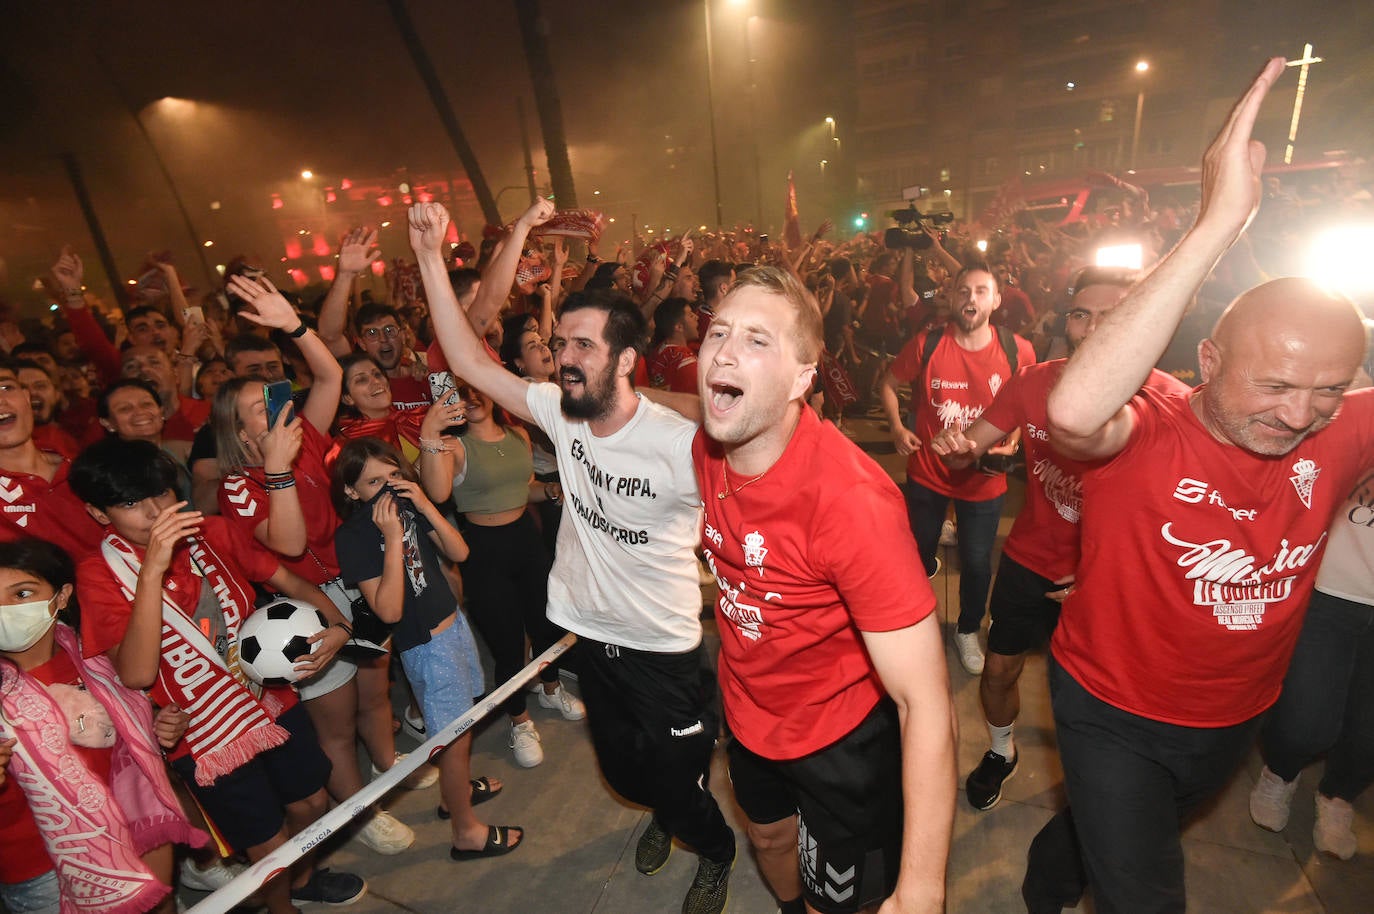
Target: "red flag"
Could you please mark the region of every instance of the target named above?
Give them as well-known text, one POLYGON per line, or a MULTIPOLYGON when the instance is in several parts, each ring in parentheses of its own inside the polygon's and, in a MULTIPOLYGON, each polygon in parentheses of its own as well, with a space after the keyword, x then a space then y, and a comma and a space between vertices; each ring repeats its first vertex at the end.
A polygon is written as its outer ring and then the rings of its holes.
POLYGON ((787 248, 794 249, 801 246, 802 238, 793 173, 789 171, 787 181, 787 195, 785 209, 784 241, 787 248))

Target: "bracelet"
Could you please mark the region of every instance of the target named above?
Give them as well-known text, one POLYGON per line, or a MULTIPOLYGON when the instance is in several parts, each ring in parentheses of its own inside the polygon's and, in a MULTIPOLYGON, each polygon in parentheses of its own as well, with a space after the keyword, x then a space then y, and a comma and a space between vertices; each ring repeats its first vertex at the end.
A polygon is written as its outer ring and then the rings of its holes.
POLYGON ((293 487, 297 484, 294 478, 289 476, 283 479, 269 480, 265 482, 265 489, 269 491, 285 490, 293 487))
POLYGON ((293 477, 293 470, 287 470, 289 471, 277 472, 265 472, 264 475, 267 481, 279 481, 293 477))
POLYGON ((175 359, 180 362, 183 361, 188 361, 192 362, 197 361, 197 357, 193 354, 188 354, 180 352, 176 352, 175 359))
POLYGON ((302 321, 295 330, 286 333, 287 336, 295 339, 299 339, 303 337, 309 329, 307 325, 302 321))
POLYGON ((425 453, 434 454, 439 454, 448 451, 442 439, 431 439, 420 437, 418 442, 421 451, 425 453))
POLYGON ((344 630, 349 639, 353 639, 353 630, 346 622, 334 622, 330 627, 332 628, 336 627, 344 630))

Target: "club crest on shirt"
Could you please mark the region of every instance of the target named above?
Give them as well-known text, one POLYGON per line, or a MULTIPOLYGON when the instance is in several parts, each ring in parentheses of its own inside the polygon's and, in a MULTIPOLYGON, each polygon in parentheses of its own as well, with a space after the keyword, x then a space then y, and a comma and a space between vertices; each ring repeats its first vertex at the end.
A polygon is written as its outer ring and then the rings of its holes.
POLYGON ((995 397, 1003 384, 1003 380, 1000 373, 993 373, 988 380, 988 385, 991 392, 995 397))
POLYGON ((757 530, 746 535, 744 539, 743 548, 746 566, 758 569, 761 577, 763 574, 764 560, 769 550, 764 546, 764 536, 757 530))
POLYGON ((1304 458, 1297 461, 1291 466, 1295 475, 1289 477, 1299 498, 1306 508, 1311 509, 1311 499, 1315 483, 1321 471, 1314 461, 1304 458))

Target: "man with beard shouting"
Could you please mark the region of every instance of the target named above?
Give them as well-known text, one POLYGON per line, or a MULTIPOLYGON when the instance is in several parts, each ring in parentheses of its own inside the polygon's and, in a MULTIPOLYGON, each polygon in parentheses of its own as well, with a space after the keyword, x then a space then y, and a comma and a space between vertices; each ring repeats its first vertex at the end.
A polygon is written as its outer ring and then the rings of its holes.
MULTIPOLYGON (((917 335, 901 352, 882 381, 880 392, 896 450, 907 458, 907 480, 903 487, 911 527, 928 576, 938 571, 936 552, 949 500, 954 499, 960 566, 960 612, 954 639, 961 663, 969 675, 981 675, 985 663, 978 637, 992 579, 991 557, 1006 489, 1005 475, 975 466, 953 469, 923 445, 946 428, 968 429, 1017 370, 1036 361, 1031 343, 989 323, 991 315, 1002 304, 996 279, 986 262, 966 266, 955 279, 955 308, 947 325, 917 335), (902 425, 896 390, 901 383, 911 383, 912 429, 902 425)), ((989 454, 1010 454, 1016 451, 1015 435, 1006 444, 990 448, 989 454)))
MULTIPOLYGON (((719 724, 712 703, 712 679, 704 664, 695 545, 699 537, 701 499, 690 461, 695 424, 636 395, 631 381, 648 329, 639 308, 627 298, 607 291, 568 302, 559 317, 559 334, 567 341, 556 357, 558 383, 528 383, 491 359, 457 303, 440 253, 450 216, 440 204, 419 204, 409 210, 410 237, 428 298, 437 341, 456 372, 515 416, 537 425, 553 442, 566 502, 548 587, 549 620, 579 636, 580 683, 595 752, 606 781, 627 800, 649 807, 654 815, 638 844, 635 867, 648 876, 665 865, 674 836, 701 855, 698 871, 683 904, 683 914, 719 914, 725 904, 736 841, 707 786, 710 759, 719 724)), ((530 230, 553 215, 553 203, 540 199, 518 219, 506 244, 519 250, 530 230)), ((510 289, 514 265, 483 277, 483 287, 510 289)))

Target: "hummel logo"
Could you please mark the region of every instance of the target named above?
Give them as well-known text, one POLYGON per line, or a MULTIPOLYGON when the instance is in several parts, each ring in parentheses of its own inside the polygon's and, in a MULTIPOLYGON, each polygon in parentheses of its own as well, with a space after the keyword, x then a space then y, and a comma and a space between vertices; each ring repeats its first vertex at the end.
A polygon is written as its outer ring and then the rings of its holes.
POLYGON ((670 727, 670 735, 674 737, 686 737, 698 734, 704 732, 704 726, 700 720, 690 726, 682 729, 674 728, 670 727))

